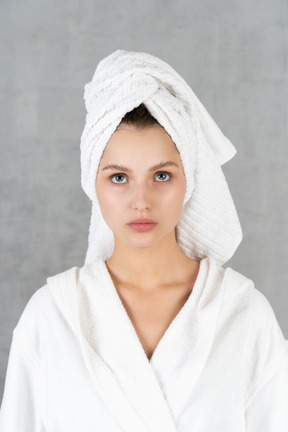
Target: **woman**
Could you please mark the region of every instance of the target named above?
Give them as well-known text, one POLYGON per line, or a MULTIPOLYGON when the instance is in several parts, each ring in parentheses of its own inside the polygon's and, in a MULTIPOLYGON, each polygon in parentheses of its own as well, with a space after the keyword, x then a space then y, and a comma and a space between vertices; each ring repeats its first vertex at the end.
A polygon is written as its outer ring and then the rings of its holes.
POLYGON ((100 62, 92 80, 85 88, 87 118, 81 141, 82 186, 93 203, 86 262, 82 268, 74 267, 47 280, 47 284, 33 295, 14 330, 0 419, 0 432, 73 431, 155 431, 288 432, 288 356, 287 345, 270 305, 249 279, 233 270, 221 267, 234 253, 242 238, 241 226, 221 168, 235 153, 234 147, 224 136, 185 81, 167 64, 149 54, 117 51, 100 62))

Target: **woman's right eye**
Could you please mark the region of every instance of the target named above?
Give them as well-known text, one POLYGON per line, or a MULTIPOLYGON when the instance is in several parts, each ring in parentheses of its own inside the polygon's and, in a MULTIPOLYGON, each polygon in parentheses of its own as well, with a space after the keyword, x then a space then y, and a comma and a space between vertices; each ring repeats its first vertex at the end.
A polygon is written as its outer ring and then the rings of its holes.
POLYGON ((127 178, 122 174, 116 174, 111 177, 111 181, 114 183, 119 183, 117 184, 125 183, 127 182, 127 178))

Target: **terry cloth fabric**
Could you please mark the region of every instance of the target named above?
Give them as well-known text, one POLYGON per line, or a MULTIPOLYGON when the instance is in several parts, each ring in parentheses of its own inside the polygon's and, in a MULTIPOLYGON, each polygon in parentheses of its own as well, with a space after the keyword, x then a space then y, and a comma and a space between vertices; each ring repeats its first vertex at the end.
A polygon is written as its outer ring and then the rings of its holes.
POLYGON ((186 180, 186 191, 182 214, 177 226, 177 242, 186 255, 197 260, 211 256, 218 264, 222 265, 231 258, 242 239, 242 231, 235 207, 221 166, 235 155, 236 149, 221 131, 184 79, 165 62, 147 53, 117 50, 99 63, 92 79, 85 87, 84 97, 87 111, 86 122, 81 138, 81 185, 92 202, 92 211, 89 232, 88 247, 85 264, 101 259, 107 259, 112 255, 114 244, 113 235, 102 216, 95 190, 95 180, 100 159, 107 143, 126 113, 143 103, 153 116, 163 127, 170 136, 180 153, 186 180))
POLYGON ((288 347, 269 302, 254 286, 252 281, 230 268, 221 268, 211 259, 203 259, 191 294, 161 338, 149 361, 103 260, 97 261, 81 268, 75 267, 48 279, 46 285, 38 290, 29 301, 14 332, 0 417, 0 432, 93 432, 97 431, 126 432, 205 432, 210 431, 233 432, 288 432, 288 347))

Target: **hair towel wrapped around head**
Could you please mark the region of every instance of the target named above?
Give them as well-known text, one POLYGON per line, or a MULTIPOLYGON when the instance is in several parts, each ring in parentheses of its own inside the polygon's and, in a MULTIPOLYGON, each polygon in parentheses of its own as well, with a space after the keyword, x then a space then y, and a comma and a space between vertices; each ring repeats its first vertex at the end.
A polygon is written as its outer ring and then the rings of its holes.
POLYGON ((242 231, 235 207, 221 166, 235 155, 236 149, 224 135, 186 82, 173 68, 163 61, 147 53, 117 50, 101 61, 98 65, 91 81, 85 85, 84 99, 87 111, 86 122, 81 138, 81 185, 92 202, 92 211, 89 232, 88 247, 85 265, 97 259, 107 259, 112 255, 114 244, 113 235, 102 216, 96 194, 95 181, 100 159, 107 143, 126 113, 131 111, 143 103, 150 112, 170 136, 179 151, 186 180, 186 190, 182 214, 176 228, 178 246, 190 257, 197 260, 207 257, 213 257, 220 266, 231 258, 242 239, 242 231))

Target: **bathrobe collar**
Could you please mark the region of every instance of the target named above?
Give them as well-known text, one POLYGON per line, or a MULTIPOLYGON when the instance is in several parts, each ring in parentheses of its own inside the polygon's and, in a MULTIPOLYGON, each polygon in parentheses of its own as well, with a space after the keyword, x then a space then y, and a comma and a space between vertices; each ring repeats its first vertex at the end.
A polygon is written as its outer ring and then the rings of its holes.
POLYGON ((69 276, 60 278, 56 275, 47 281, 60 283, 64 297, 67 291, 71 292, 71 281, 75 289, 75 301, 67 304, 70 309, 74 327, 78 334, 83 354, 92 379, 106 402, 125 431, 136 432, 158 432, 163 429, 167 432, 177 432, 176 422, 204 367, 211 349, 216 328, 216 322, 219 313, 224 291, 225 270, 212 259, 205 258, 200 261, 200 269, 191 294, 160 340, 150 361, 148 359, 130 319, 122 303, 103 259, 80 268, 71 268, 69 276))

